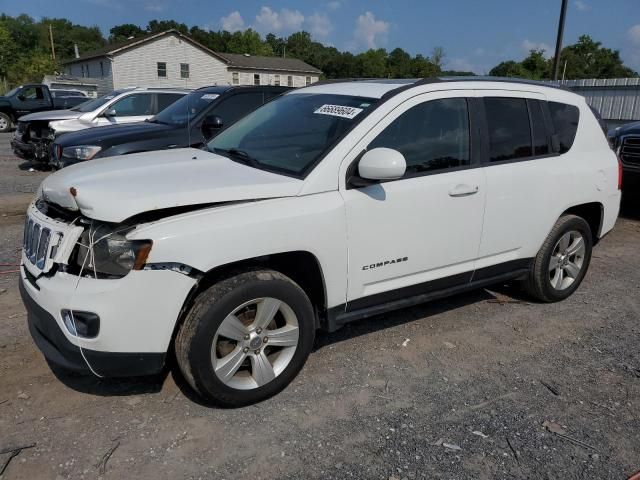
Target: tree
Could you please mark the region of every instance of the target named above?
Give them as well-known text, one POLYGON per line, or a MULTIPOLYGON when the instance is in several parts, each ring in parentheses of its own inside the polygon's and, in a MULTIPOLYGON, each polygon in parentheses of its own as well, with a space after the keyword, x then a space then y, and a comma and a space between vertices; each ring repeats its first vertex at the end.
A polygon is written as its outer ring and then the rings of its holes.
POLYGON ((116 25, 110 29, 110 33, 109 40, 110 43, 117 43, 122 42, 132 37, 139 37, 144 35, 147 32, 135 24, 128 24, 116 25))
POLYGON ((433 48, 430 60, 440 71, 442 68, 445 56, 445 52, 443 47, 437 46, 433 48))
POLYGON ((12 64, 14 64, 18 58, 18 47, 13 39, 9 30, 0 23, 0 79, 6 78, 12 64))
POLYGON ((57 69, 57 65, 48 53, 37 52, 27 56, 23 56, 15 63, 11 67, 8 73, 7 78, 10 85, 17 85, 21 83, 32 82, 38 82, 42 81, 43 76, 49 74, 54 74, 57 69))
POLYGON ((396 48, 390 52, 387 59, 387 70, 390 76, 394 78, 406 78, 411 76, 413 68, 411 56, 401 48, 396 48))
POLYGON ((146 30, 149 33, 158 33, 166 31, 172 29, 174 29, 183 34, 189 34, 189 29, 186 24, 177 22, 173 20, 154 20, 149 21, 146 30))
MULTIPOLYGON (((589 35, 582 35, 575 44, 564 47, 560 56, 560 69, 566 79, 595 78, 613 78, 638 76, 638 74, 623 64, 618 51, 602 47, 601 43, 593 40, 589 35)), ((531 50, 526 58, 520 62, 510 60, 503 62, 496 66, 490 71, 490 75, 539 79, 550 79, 552 72, 552 61, 544 59, 544 50, 531 50)))
POLYGON ((489 73, 490 76, 507 77, 511 77, 528 78, 528 72, 524 68, 521 63, 511 60, 502 62, 491 69, 489 73))
POLYGON ((232 34, 227 45, 227 49, 228 53, 233 53, 271 56, 273 52, 268 44, 263 42, 259 34, 253 29, 250 28, 242 32, 238 31, 232 34))

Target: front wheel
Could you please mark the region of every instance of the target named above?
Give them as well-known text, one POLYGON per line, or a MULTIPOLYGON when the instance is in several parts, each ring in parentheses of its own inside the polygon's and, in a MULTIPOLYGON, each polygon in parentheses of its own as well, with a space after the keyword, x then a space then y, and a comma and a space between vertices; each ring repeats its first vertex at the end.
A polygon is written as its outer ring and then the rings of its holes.
POLYGON ((3 133, 7 132, 11 129, 12 123, 11 119, 8 115, 4 113, 0 113, 0 133, 3 133))
POLYGON ((259 402, 281 391, 293 380, 304 364, 312 349, 315 332, 315 318, 312 306, 304 291, 292 280, 278 272, 267 270, 255 270, 234 275, 215 284, 198 296, 179 331, 175 343, 176 358, 183 375, 192 388, 204 397, 224 406, 236 407, 259 402))
POLYGON ((573 215, 564 215, 557 221, 534 260, 527 279, 525 281, 525 287, 529 294, 538 300, 545 302, 554 302, 562 300, 571 295, 578 287, 586 274, 591 259, 592 247, 592 233, 589 225, 583 218, 573 215))

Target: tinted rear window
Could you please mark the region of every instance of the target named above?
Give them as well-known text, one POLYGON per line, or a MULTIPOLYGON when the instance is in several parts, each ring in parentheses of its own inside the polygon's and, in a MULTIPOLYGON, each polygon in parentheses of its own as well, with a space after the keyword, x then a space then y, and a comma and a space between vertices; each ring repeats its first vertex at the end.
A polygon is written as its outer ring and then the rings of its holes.
POLYGON ((489 133, 490 153, 490 161, 495 162, 528 157, 532 157, 532 149, 531 132, 526 100, 522 98, 487 97, 484 100, 489 133))
POLYGON ((559 141, 559 153, 565 153, 570 149, 574 141, 578 125, 579 117, 579 110, 576 106, 555 102, 548 102, 549 109, 550 111, 555 132, 559 141))

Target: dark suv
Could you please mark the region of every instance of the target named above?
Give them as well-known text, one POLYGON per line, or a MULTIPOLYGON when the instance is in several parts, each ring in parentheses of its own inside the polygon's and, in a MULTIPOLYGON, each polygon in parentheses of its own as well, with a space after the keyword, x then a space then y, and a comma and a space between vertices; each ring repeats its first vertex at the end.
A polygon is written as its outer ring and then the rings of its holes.
POLYGON ((637 122, 624 125, 614 129, 608 133, 609 140, 620 159, 625 173, 631 173, 640 176, 640 122, 637 122))
POLYGON ((61 168, 76 163, 97 158, 154 150, 201 146, 224 128, 234 123, 242 117, 273 98, 288 90, 288 87, 269 86, 213 86, 199 89, 179 100, 147 121, 133 124, 100 127, 64 134, 56 139, 50 154, 50 165, 55 168, 61 168))

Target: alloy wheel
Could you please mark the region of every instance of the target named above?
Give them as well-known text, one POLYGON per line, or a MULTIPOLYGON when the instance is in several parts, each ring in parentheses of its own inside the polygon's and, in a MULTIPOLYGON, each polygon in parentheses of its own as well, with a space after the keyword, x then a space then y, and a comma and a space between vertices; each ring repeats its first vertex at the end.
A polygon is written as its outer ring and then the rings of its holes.
POLYGON ((246 390, 261 387, 274 379, 283 372, 294 356, 299 340, 299 326, 297 317, 289 305, 282 301, 271 297, 249 300, 238 307, 223 320, 218 329, 214 338, 211 351, 211 359, 214 371, 219 380, 231 388, 246 390))
POLYGON ((572 230, 562 235, 554 247, 550 258, 549 267, 549 280, 553 288, 557 290, 564 290, 570 287, 579 276, 583 268, 586 249, 583 234, 575 230, 572 230))

